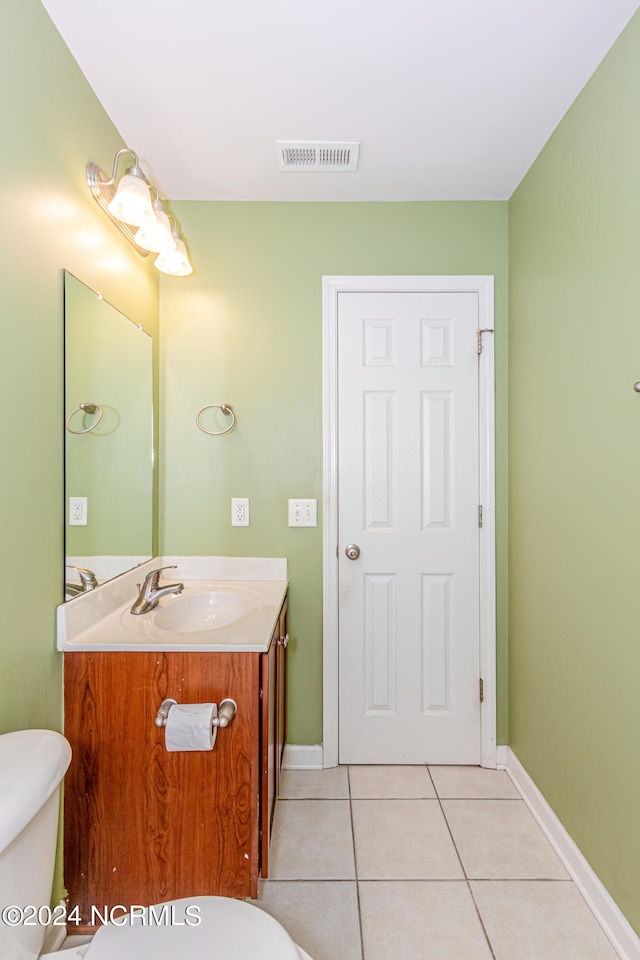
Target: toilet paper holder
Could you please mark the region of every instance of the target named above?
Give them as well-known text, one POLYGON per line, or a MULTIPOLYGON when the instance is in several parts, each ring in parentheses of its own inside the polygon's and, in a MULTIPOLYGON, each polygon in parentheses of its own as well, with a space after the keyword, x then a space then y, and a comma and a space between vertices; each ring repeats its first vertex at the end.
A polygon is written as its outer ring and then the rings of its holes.
MULTIPOLYGON (((226 728, 231 722, 237 711, 237 702, 231 698, 224 698, 214 710, 215 715, 212 721, 212 727, 226 728)), ((158 710, 154 721, 156 726, 160 728, 166 726, 168 716, 172 706, 177 705, 177 701, 172 698, 166 698, 161 704, 158 710)))

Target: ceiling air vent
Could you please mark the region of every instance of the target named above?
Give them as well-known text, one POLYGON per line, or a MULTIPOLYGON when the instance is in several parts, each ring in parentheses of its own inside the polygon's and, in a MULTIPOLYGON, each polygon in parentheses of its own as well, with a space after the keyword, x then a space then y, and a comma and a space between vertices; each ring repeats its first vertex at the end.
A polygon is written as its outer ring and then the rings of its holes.
POLYGON ((276 141, 278 156, 279 168, 283 171, 357 171, 359 155, 360 142, 276 141))

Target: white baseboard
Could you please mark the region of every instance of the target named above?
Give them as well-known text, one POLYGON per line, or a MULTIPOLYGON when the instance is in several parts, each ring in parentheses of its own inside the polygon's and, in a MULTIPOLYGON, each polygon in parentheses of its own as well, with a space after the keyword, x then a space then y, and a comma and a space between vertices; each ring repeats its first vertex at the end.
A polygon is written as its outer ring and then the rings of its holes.
POLYGON ((505 745, 498 745, 496 748, 496 768, 500 770, 505 770, 508 762, 508 757, 509 747, 505 745))
POLYGON ((304 745, 286 744, 285 747, 283 761, 283 768, 292 770, 317 769, 323 769, 323 751, 322 744, 312 745, 304 745))
POLYGON ((506 749, 506 771, 589 906, 610 941, 622 960, 640 960, 640 939, 545 799, 511 748, 498 747, 498 764, 500 764, 500 751, 506 749))

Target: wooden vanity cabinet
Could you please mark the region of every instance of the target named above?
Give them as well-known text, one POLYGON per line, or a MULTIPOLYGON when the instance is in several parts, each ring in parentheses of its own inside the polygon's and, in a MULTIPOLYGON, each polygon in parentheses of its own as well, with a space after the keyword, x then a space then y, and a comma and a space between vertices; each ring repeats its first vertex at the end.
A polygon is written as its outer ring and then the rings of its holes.
POLYGON ((284 740, 286 600, 267 652, 65 652, 65 733, 74 754, 65 779, 64 808, 64 878, 70 910, 77 907, 84 926, 96 925, 92 907, 156 903, 176 898, 207 895, 256 898, 259 874, 267 875, 269 842, 278 790, 284 740), (228 728, 219 729, 213 751, 167 752, 162 729, 153 724, 159 705, 168 696, 179 702, 217 702, 231 696, 238 704, 237 714, 228 728))

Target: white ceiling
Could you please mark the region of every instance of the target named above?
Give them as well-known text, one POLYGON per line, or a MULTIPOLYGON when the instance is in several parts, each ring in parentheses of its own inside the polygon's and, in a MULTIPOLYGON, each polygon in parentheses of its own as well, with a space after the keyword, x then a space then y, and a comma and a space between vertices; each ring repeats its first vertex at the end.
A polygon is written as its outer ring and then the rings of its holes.
POLYGON ((263 0, 74 0, 42 1, 125 142, 139 153, 144 169, 169 199, 228 200, 411 200, 504 199, 511 195, 555 127, 640 4, 635 0, 263 0), (356 173, 279 172, 275 140, 361 140, 360 167, 356 173))

